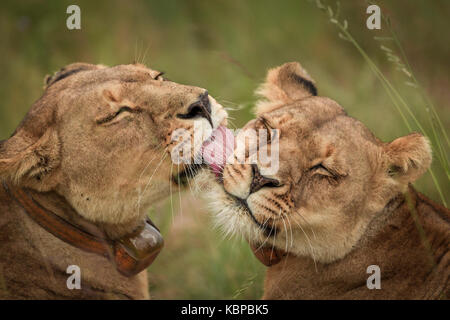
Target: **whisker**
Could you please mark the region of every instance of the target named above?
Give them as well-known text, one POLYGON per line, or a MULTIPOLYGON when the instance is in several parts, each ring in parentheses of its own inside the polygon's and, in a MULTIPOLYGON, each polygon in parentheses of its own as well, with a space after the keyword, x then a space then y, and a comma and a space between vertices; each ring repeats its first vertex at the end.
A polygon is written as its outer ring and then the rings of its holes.
POLYGON ((144 64, 146 64, 145 62, 148 51, 150 47, 150 43, 149 45, 148 43, 144 53, 142 60, 142 64, 146 65, 144 64))
POLYGON ((140 55, 141 57, 140 48, 140 44, 139 44, 137 60, 137 61, 135 62, 140 63, 140 55))
MULTIPOLYGON (((153 161, 156 157, 158 155, 155 155, 147 164, 141 173, 139 177, 140 180, 142 177, 142 176, 149 166, 153 161)), ((157 149, 161 146, 162 142, 156 146, 155 149, 157 149)), ((166 151, 168 147, 167 147, 162 151, 164 152, 166 151)))
POLYGON ((292 248, 293 244, 293 236, 292 225, 290 221, 290 217, 286 215, 286 217, 285 215, 287 221, 289 225, 290 230, 291 240, 290 248, 292 248))
MULTIPOLYGON (((180 214, 182 217, 182 210, 181 195, 181 189, 182 188, 178 187, 179 201, 180 214)), ((180 186, 180 177, 178 174, 178 186, 180 186)), ((180 171, 179 168, 179 164, 177 164, 178 168, 178 172, 180 171)))
POLYGON ((312 226, 301 213, 297 212, 295 213, 297 214, 301 217, 299 218, 302 218, 308 226, 312 233, 313 233, 314 239, 317 239, 316 235, 312 226))
POLYGON ((143 193, 145 193, 147 189, 150 184, 153 177, 155 173, 167 156, 167 153, 164 153, 158 164, 152 174, 144 189, 143 193))
MULTIPOLYGON (((272 241, 272 245, 270 259, 271 261, 273 257, 274 246, 275 244, 275 241, 272 241)), ((270 234, 271 234, 273 230, 273 225, 272 228, 270 232, 270 234)))
POLYGON ((137 62, 136 58, 137 60, 137 44, 138 40, 136 37, 134 52, 134 58, 133 62, 135 63, 137 62))
POLYGON ((151 182, 152 179, 155 173, 165 159, 167 155, 167 153, 164 153, 160 161, 153 172, 146 185, 143 192, 139 194, 138 199, 138 216, 140 213, 140 203, 143 193, 144 195, 146 191, 151 182))
POLYGON ((172 219, 172 224, 174 224, 174 219, 173 202, 173 193, 172 186, 173 166, 173 161, 171 164, 171 169, 169 178, 169 182, 170 198, 171 211, 172 219))
POLYGON ((232 129, 238 129, 237 127, 232 120, 234 118, 228 117, 227 116, 227 120, 229 124, 234 128, 232 129))
MULTIPOLYGON (((267 235, 265 239, 260 246, 256 249, 255 250, 255 251, 259 251, 264 245, 270 237, 270 235, 267 235)), ((262 229, 265 229, 265 226, 270 219, 271 218, 266 218, 266 219, 262 225, 262 229)))
POLYGON ((297 224, 300 228, 304 234, 308 242, 310 248, 311 254, 313 259, 316 272, 318 272, 316 261, 314 253, 314 250, 311 243, 310 239, 306 233, 301 225, 296 221, 293 221, 297 223, 297 224))
POLYGON ((192 189, 191 185, 190 180, 194 178, 194 173, 193 175, 192 168, 189 166, 187 166, 187 172, 188 178, 187 176, 187 181, 191 195, 195 195, 195 194, 192 189))
MULTIPOLYGON (((288 252, 288 234, 286 224, 284 220, 284 218, 282 215, 280 216, 283 223, 283 224, 285 231, 286 236, 285 239, 285 252, 288 252)), ((281 213, 281 208, 280 211, 281 213)))
MULTIPOLYGON (((288 234, 285 222, 284 220, 285 218, 288 219, 288 217, 281 214, 281 210, 280 208, 280 213, 281 219, 282 219, 286 234, 286 243, 285 252, 287 253, 289 252, 287 248, 288 240, 288 234)), ((286 268, 287 259, 284 259, 283 268, 282 270, 284 271, 285 266, 286 268)), ((292 242, 292 232, 291 234, 291 244, 292 242)))

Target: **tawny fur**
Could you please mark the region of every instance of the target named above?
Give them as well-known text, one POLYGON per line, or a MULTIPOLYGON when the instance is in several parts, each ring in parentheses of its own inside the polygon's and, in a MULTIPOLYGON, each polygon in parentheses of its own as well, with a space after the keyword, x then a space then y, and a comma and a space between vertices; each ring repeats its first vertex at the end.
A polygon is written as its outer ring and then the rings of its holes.
POLYGON ((274 174, 265 174, 266 169, 259 161, 256 167, 261 175, 279 182, 278 186, 264 187, 255 192, 250 192, 254 177, 255 167, 249 164, 230 163, 225 166, 223 173, 223 184, 212 183, 207 194, 217 223, 228 234, 240 234, 253 244, 276 248, 289 253, 288 258, 269 268, 265 284, 265 298, 311 299, 316 298, 440 298, 448 293, 448 257, 450 230, 448 209, 434 204, 407 187, 428 169, 431 163, 431 149, 426 138, 416 132, 387 143, 380 141, 360 122, 348 116, 342 107, 331 99, 316 96, 317 90, 310 85, 315 83, 304 72, 299 63, 289 63, 270 71, 261 93, 265 95, 264 104, 257 104, 257 119, 250 121, 242 130, 268 127, 279 130, 279 170, 274 174), (436 265, 432 273, 425 261, 427 253, 423 248, 411 216, 414 212, 408 210, 404 201, 392 211, 392 199, 404 199, 405 192, 413 197, 419 219, 423 219, 426 236, 430 239, 431 253, 436 265), (384 284, 387 290, 369 290, 366 286, 367 266, 377 264, 381 267, 382 289, 384 284), (276 230, 276 235, 268 236, 267 231, 276 230))
POLYGON ((450 213, 448 209, 434 203, 410 187, 406 194, 398 197, 395 201, 395 209, 388 208, 370 223, 363 236, 354 247, 351 252, 341 259, 330 263, 315 263, 310 257, 290 256, 277 265, 268 268, 265 281, 264 299, 448 299, 450 295, 450 227, 450 213), (367 289, 367 279, 374 273, 366 268, 371 265, 380 266, 380 289, 367 289), (424 235, 420 233, 417 223, 424 229, 424 235))
MULTIPOLYGON (((133 277, 128 278, 120 274, 112 263, 105 258, 76 248, 58 239, 31 220, 21 207, 10 198, 1 186, 0 191, 0 250, 1 254, 0 263, 0 299, 148 299, 149 295, 147 275, 145 271, 133 277), (66 273, 67 268, 72 265, 80 266, 81 276, 81 290, 75 289, 69 290, 66 283, 71 274, 66 273)), ((54 210, 62 215, 61 208, 65 208, 66 203, 54 201, 54 210)), ((51 208, 50 203, 51 195, 39 196, 41 203, 51 208)))
MULTIPOLYGON (((196 150, 215 128, 226 122, 226 111, 210 97, 212 126, 206 118, 180 119, 177 114, 186 114, 190 105, 198 102, 206 93, 205 89, 179 84, 163 79, 159 72, 138 64, 109 67, 75 62, 46 79, 44 95, 35 102, 21 123, 10 138, 0 143, 0 181, 34 191, 42 206, 52 205, 55 212, 72 222, 71 217, 79 216, 98 226, 113 240, 135 230, 144 220, 150 205, 179 188, 175 176, 185 168, 183 164, 173 165, 171 153, 180 141, 171 139, 175 129, 184 129, 192 135, 195 125, 201 138, 194 141, 196 150)), ((133 278, 126 278, 120 275, 106 258, 83 252, 57 239, 31 221, 20 207, 4 193, 3 186, 0 186, 0 298, 126 298, 141 299, 149 296, 145 272, 133 278), (66 269, 71 264, 81 267, 81 290, 68 290, 66 269)))

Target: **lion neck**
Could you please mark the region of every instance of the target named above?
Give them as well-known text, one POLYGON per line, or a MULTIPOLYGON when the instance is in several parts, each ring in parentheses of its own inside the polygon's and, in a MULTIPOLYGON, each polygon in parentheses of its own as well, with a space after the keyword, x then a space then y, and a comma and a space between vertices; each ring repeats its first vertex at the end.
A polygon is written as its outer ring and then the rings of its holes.
MULTIPOLYGON (((103 256, 84 251, 57 238, 39 225, 29 216, 18 202, 12 198, 10 193, 1 186, 0 191, 0 227, 2 238, 0 245, 2 256, 0 260, 0 267, 2 274, 3 285, 0 285, 0 299, 132 299, 148 299, 148 288, 147 273, 143 272, 133 277, 126 277, 119 273, 114 265, 103 256), (68 290, 66 282, 69 276, 66 272, 69 265, 79 266, 81 271, 82 285, 81 290, 68 290)), ((42 193, 37 201, 46 208, 50 208, 60 216, 69 221, 72 209, 63 198, 53 194, 42 193)))
POLYGON ((117 239, 131 233, 143 225, 144 221, 132 221, 128 223, 118 224, 112 224, 92 221, 88 220, 78 213, 69 203, 65 198, 54 191, 44 192, 40 192, 27 189, 27 191, 39 205, 79 228, 92 234, 95 234, 99 232, 104 233, 109 239, 117 239))
MULTIPOLYGON (((400 193, 389 200, 382 210, 375 212, 368 211, 363 214, 359 212, 352 217, 357 221, 353 224, 349 223, 350 227, 343 231, 340 227, 333 223, 325 224, 321 224, 320 228, 307 225, 303 228, 293 230, 293 236, 288 233, 280 233, 273 241, 277 249, 289 252, 293 255, 311 257, 313 261, 327 264, 341 259, 354 249, 357 244, 365 239, 365 235, 375 233, 379 228, 383 228, 383 220, 390 215, 404 202, 404 195, 400 193), (339 233, 335 230, 341 230, 339 233), (291 240, 292 236, 294 240, 291 240)), ((349 213, 348 216, 353 216, 349 213)))
POLYGON ((351 251, 341 259, 328 263, 315 262, 311 257, 289 255, 278 264, 268 268, 265 283, 265 291, 264 298, 271 299, 335 299, 368 298, 402 298, 402 294, 406 297, 419 296, 424 293, 418 293, 421 287, 419 283, 430 273, 429 252, 425 251, 415 222, 410 210, 411 206, 416 207, 418 199, 417 193, 411 186, 406 194, 399 195, 391 200, 383 211, 378 214, 369 224, 364 234, 351 251), (366 269, 372 265, 378 265, 381 271, 381 287, 385 290, 368 289, 367 280, 370 275, 366 269), (413 281, 418 281, 418 286, 411 290, 413 281))

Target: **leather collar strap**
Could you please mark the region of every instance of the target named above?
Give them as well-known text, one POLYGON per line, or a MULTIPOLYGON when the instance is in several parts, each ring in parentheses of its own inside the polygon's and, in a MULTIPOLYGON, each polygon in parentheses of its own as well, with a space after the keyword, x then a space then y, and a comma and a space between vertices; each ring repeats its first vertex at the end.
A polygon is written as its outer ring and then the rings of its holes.
POLYGON ((269 267, 277 264, 288 254, 283 250, 278 249, 271 246, 263 246, 256 244, 249 243, 252 251, 258 260, 266 266, 269 267))
POLYGON ((93 230, 99 230, 95 234, 83 230, 47 209, 42 206, 28 193, 23 189, 17 189, 10 187, 4 182, 3 185, 8 194, 24 209, 28 216, 44 229, 56 237, 69 244, 84 251, 93 253, 107 257, 115 265, 117 270, 122 274, 128 277, 134 276, 149 266, 155 259, 163 247, 163 239, 157 228, 152 224, 150 220, 146 220, 145 225, 135 232, 118 239, 114 240, 108 238, 97 228, 93 226, 93 230))

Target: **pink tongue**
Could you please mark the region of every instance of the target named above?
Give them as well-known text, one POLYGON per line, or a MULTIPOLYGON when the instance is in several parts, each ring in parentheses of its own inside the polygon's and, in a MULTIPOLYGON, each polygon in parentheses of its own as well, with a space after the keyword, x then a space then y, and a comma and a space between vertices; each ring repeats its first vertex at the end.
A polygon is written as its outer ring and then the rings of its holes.
POLYGON ((225 165, 227 158, 233 153, 234 147, 234 137, 233 133, 229 129, 224 126, 220 126, 220 127, 213 131, 212 135, 208 140, 203 143, 202 148, 202 153, 204 161, 209 165, 216 176, 220 176, 221 173, 225 165))

